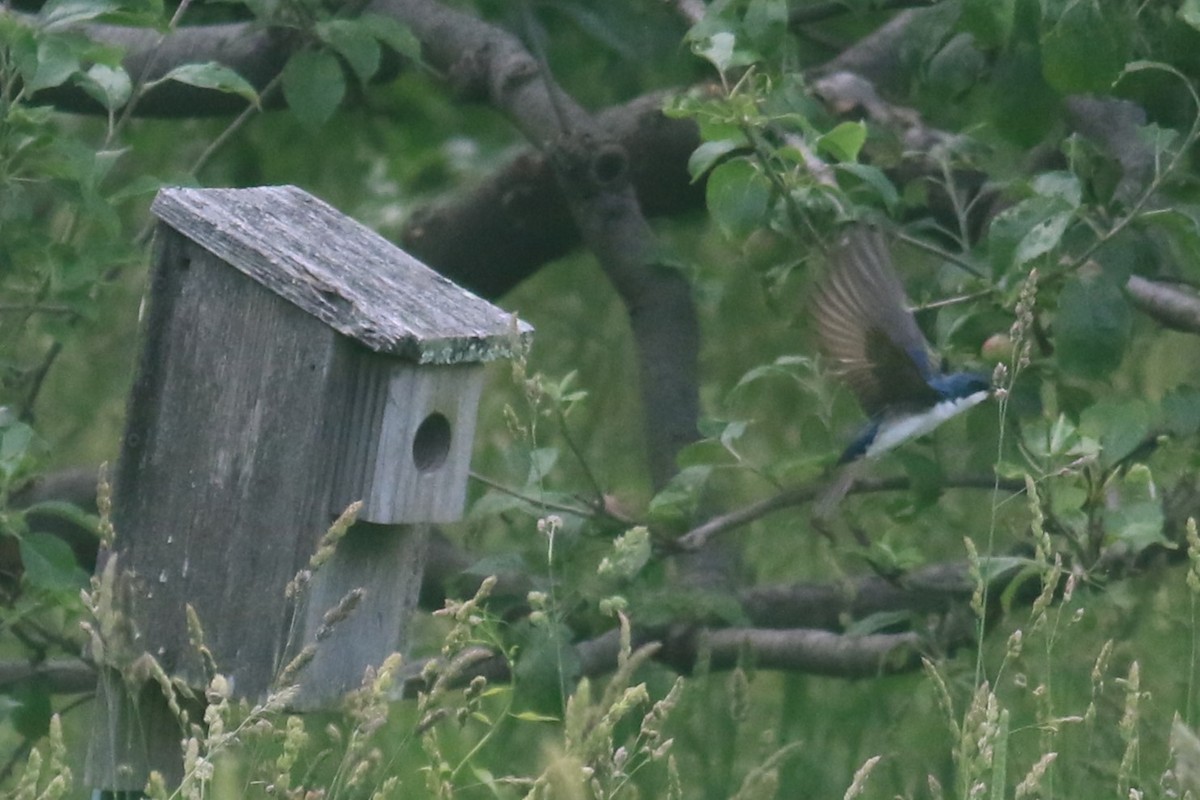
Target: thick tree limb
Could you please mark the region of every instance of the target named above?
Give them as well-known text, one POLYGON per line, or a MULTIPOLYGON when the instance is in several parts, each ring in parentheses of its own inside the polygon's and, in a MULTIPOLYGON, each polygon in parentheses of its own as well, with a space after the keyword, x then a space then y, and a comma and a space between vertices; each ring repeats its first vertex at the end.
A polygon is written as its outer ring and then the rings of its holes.
MULTIPOLYGON (((277 28, 265 28, 247 23, 229 23, 180 28, 165 34, 152 29, 99 24, 80 25, 80 30, 95 42, 120 48, 124 51, 123 66, 134 81, 153 82, 180 65, 213 61, 233 69, 260 92, 280 73, 298 41, 293 32, 277 28)), ((137 101, 138 116, 180 118, 233 115, 247 107, 247 101, 236 95, 170 81, 150 89, 137 101)), ((65 84, 36 93, 34 100, 51 104, 64 111, 96 114, 105 111, 101 105, 75 84, 65 84)), ((0 8, 0 15, 13 15, 31 24, 34 17, 0 8)), ((268 105, 279 100, 267 98, 268 105)))
POLYGON ((943 613, 970 598, 974 585, 965 560, 928 565, 894 578, 871 575, 827 583, 801 583, 750 587, 739 593, 739 600, 747 617, 755 626, 772 629, 801 627, 837 631, 842 629, 848 619, 860 620, 879 612, 911 611, 916 614, 943 613))
MULTIPOLYGON (((655 648, 655 658, 682 673, 689 673, 698 668, 726 670, 742 664, 766 669, 799 672, 845 678, 868 678, 911 670, 919 666, 921 656, 934 650, 920 634, 908 632, 846 636, 825 631, 804 629, 772 630, 749 628, 730 628, 716 630, 700 629, 663 638, 634 633, 634 650, 648 646, 655 648)), ((611 673, 617 666, 620 649, 619 632, 613 630, 574 645, 580 677, 595 677, 611 673)), ((467 668, 457 672, 449 683, 460 688, 480 674, 492 682, 505 682, 512 678, 507 661, 497 656, 477 659, 467 668)), ((398 693, 405 698, 429 689, 423 676, 430 660, 416 662, 405 670, 405 678, 398 682, 398 693)), ((939 642, 938 648, 959 646, 967 640, 939 642)))
POLYGON ((919 666, 922 655, 930 652, 921 635, 913 632, 868 634, 859 636, 836 634, 828 631, 803 629, 767 630, 748 628, 707 631, 703 633, 696 648, 686 650, 682 655, 694 664, 697 653, 710 652, 713 668, 727 669, 743 662, 765 669, 784 670, 851 679, 876 677, 887 674, 909 671, 919 666))
MULTIPOLYGON (((431 0, 374 0, 366 5, 366 11, 387 15, 405 24, 421 42, 423 59, 465 98, 486 101, 502 112, 549 162, 578 234, 595 255, 626 306, 638 351, 650 471, 655 486, 663 486, 675 470, 675 454, 695 438, 698 413, 697 361, 700 337, 690 286, 683 274, 665 264, 630 182, 631 161, 622 143, 564 92, 514 35, 470 15, 431 0)), ((280 70, 294 42, 268 30, 248 37, 245 25, 207 26, 177 30, 165 35, 88 25, 79 29, 101 40, 127 47, 126 68, 137 79, 152 80, 179 63, 216 60, 243 71, 254 84, 264 87, 280 70)), ((204 105, 186 89, 171 85, 184 98, 180 106, 151 95, 138 104, 142 112, 171 113, 204 105)), ((53 102, 80 109, 96 108, 68 87, 53 102)), ((485 251, 494 264, 495 250, 485 251)))
POLYGON ((690 286, 683 275, 661 263, 657 242, 643 214, 630 181, 629 157, 622 145, 561 89, 513 35, 475 18, 428 0, 376 0, 370 8, 404 21, 422 43, 425 58, 468 96, 484 98, 502 111, 536 148, 546 154, 583 242, 593 252, 626 306, 639 354, 641 387, 651 476, 655 486, 663 486, 674 472, 676 452, 697 437, 699 331, 690 286))
MULTIPOLYGON (((568 211, 547 158, 534 150, 521 154, 477 186, 449 201, 417 211, 402 230, 401 239, 406 249, 447 276, 488 297, 499 297, 549 262, 578 248, 581 236, 568 211)), ((624 105, 608 109, 597 116, 597 124, 630 155, 628 171, 644 213, 649 217, 672 216, 701 209, 703 202, 703 183, 692 183, 686 169, 687 157, 699 144, 698 130, 691 121, 666 118, 661 112, 667 93, 652 93, 624 105)))
POLYGON ((1133 305, 1165 327, 1188 333, 1200 334, 1200 296, 1191 287, 1150 280, 1137 275, 1131 275, 1125 285, 1125 290, 1133 305))
POLYGON ((77 694, 94 692, 96 688, 97 674, 94 665, 81 659, 71 658, 60 658, 38 663, 31 663, 20 661, 0 662, 0 691, 8 690, 13 685, 32 680, 38 681, 52 694, 77 694))

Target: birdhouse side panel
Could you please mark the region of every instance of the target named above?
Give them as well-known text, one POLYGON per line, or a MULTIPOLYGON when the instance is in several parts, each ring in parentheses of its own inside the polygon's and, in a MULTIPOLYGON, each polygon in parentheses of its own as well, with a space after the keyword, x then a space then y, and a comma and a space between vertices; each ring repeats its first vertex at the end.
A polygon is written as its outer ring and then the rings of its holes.
POLYGON ((143 639, 136 644, 161 659, 167 671, 199 686, 205 683, 204 667, 189 637, 183 608, 190 604, 197 612, 218 668, 231 674, 239 696, 259 697, 269 686, 287 645, 292 611, 284 587, 306 561, 328 522, 329 477, 325 459, 333 447, 328 419, 329 385, 340 383, 337 333, 166 226, 160 226, 157 263, 144 333, 144 349, 131 400, 113 501, 119 563, 132 585, 133 614, 143 639))

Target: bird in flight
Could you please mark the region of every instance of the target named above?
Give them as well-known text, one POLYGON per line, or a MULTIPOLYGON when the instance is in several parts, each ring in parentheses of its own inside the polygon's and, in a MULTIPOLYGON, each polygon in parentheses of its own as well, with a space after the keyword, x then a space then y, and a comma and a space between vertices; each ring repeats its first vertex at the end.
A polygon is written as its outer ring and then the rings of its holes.
POLYGON ((817 292, 814 310, 822 354, 833 364, 833 371, 856 398, 870 420, 845 450, 838 463, 875 459, 903 443, 930 432, 945 421, 986 400, 992 392, 988 376, 972 372, 947 372, 917 325, 881 232, 860 225, 849 232, 835 248, 831 271, 817 292))

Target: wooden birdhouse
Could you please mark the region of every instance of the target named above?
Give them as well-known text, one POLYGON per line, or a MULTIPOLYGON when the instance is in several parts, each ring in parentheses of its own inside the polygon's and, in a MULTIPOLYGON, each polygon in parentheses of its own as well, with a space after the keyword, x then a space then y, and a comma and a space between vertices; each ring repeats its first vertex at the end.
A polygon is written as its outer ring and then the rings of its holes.
MULTIPOLYGON (((258 701, 274 689, 283 666, 309 647, 312 657, 297 674, 301 690, 293 708, 328 708, 360 683, 365 669, 404 646, 407 621, 420 588, 426 524, 458 519, 463 509, 475 421, 486 361, 511 356, 524 346, 532 328, 432 271, 375 233, 296 187, 239 189, 165 189, 151 207, 158 219, 155 259, 143 325, 143 344, 114 485, 115 555, 135 633, 132 648, 152 655, 172 678, 203 688, 211 671, 197 642, 189 638, 185 608, 193 608, 203 630, 203 646, 238 696, 258 701), (305 570, 324 531, 351 502, 362 500, 358 521, 300 594, 287 588, 305 570), (327 614, 338 607, 345 618, 331 625, 327 614)), ((111 739, 124 736, 119 712, 106 722, 111 739)), ((123 789, 115 782, 104 764, 94 785, 123 789)), ((115 762, 129 747, 111 742, 115 762)))

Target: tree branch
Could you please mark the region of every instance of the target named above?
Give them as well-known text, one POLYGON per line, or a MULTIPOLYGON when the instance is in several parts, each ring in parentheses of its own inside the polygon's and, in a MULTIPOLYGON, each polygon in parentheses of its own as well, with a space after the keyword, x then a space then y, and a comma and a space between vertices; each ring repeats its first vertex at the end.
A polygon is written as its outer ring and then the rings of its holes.
MULTIPOLYGON (((825 483, 811 483, 787 489, 757 502, 714 517, 676 539, 675 546, 686 551, 701 547, 713 537, 746 524, 781 509, 806 504, 817 498, 825 487, 825 483)), ((1018 481, 997 479, 987 475, 951 477, 943 484, 947 488, 967 488, 989 490, 997 488, 1007 493, 1024 491, 1024 484, 1018 481)), ((905 476, 890 478, 873 478, 858 480, 850 490, 851 494, 897 491, 902 491, 911 487, 911 481, 905 476)))
POLYGON ((1196 334, 1200 334, 1200 296, 1189 287, 1149 280, 1138 275, 1131 275, 1125 285, 1125 290, 1134 306, 1165 327, 1179 331, 1196 334))
POLYGON ((0 689, 5 689, 15 684, 34 679, 41 681, 49 692, 55 694, 69 694, 90 693, 96 690, 97 675, 94 665, 84 660, 76 658, 58 658, 39 663, 31 663, 20 661, 0 661, 0 689))
POLYGON ((674 474, 676 452, 697 437, 699 332, 690 286, 682 274, 660 263, 657 242, 643 214, 630 181, 630 160, 623 146, 561 89, 513 35, 475 18, 428 0, 376 0, 371 7, 405 22, 422 43, 425 57, 434 68, 446 74, 464 95, 484 99, 503 112, 536 148, 547 157, 576 227, 625 304, 639 354, 641 386, 651 477, 659 488, 674 474))
MULTIPOLYGON (((518 156, 468 192, 413 213, 399 236, 406 249, 450 278, 488 297, 500 297, 546 264, 578 248, 581 240, 545 154, 530 150, 518 156)), ((703 203, 703 183, 692 183, 686 168, 687 157, 700 143, 697 127, 689 120, 669 119, 660 112, 668 94, 655 92, 597 114, 596 123, 629 154, 628 174, 644 214, 651 217, 672 216, 699 209, 703 203)))
MULTIPOLYGON (((632 644, 635 650, 647 646, 656 647, 655 658, 684 674, 699 668, 726 670, 742 664, 768 669, 847 678, 866 678, 912 670, 919 666, 921 656, 934 650, 952 649, 970 640, 961 636, 939 642, 936 648, 920 634, 911 632, 847 636, 826 631, 805 629, 771 630, 751 628, 729 628, 716 630, 701 629, 666 637, 654 637, 635 631, 632 644)), ((592 678, 610 673, 617 667, 620 650, 619 631, 614 629, 574 645, 580 676, 592 678)), ((474 677, 482 675, 490 682, 504 682, 512 679, 508 663, 504 658, 494 655, 477 661, 448 681, 451 687, 465 687, 474 677)), ((425 676, 431 662, 446 664, 442 659, 425 659, 406 667, 403 678, 397 682, 397 696, 409 698, 429 689, 425 676)))
MULTIPOLYGON (((232 23, 182 27, 165 34, 153 29, 91 23, 78 26, 78 30, 96 43, 120 48, 124 53, 122 65, 134 81, 150 82, 160 79, 173 69, 185 64, 215 61, 235 71, 260 92, 280 73, 298 42, 293 32, 278 28, 266 28, 250 23, 232 23)), ((249 104, 237 95, 169 81, 152 88, 138 99, 137 116, 175 118, 231 115, 240 112, 249 104)), ((104 113, 104 107, 76 85, 70 83, 36 92, 34 102, 48 103, 63 111, 93 114, 104 113)), ((35 24, 36 17, 0 8, 0 16, 10 16, 30 25, 35 24)))

